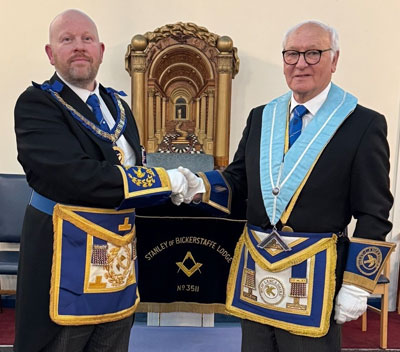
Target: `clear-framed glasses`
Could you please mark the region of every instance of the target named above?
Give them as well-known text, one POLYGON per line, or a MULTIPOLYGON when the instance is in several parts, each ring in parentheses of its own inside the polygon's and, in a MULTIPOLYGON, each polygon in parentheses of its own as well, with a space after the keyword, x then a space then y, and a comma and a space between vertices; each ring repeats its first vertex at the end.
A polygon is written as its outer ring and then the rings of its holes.
POLYGON ((284 62, 289 65, 295 65, 298 63, 301 53, 304 57, 304 61, 305 60, 307 64, 312 65, 318 64, 320 61, 322 53, 328 51, 333 50, 330 48, 324 50, 312 49, 302 52, 294 50, 286 50, 282 51, 284 62))

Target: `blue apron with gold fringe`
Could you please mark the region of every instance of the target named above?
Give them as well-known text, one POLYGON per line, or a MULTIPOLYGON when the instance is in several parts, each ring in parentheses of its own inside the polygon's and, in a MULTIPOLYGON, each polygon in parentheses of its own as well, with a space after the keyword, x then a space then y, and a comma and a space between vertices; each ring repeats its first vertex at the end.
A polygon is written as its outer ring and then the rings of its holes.
POLYGON ((248 224, 236 248, 227 287, 227 297, 226 308, 232 314, 242 318, 247 319, 281 328, 295 334, 316 337, 324 336, 329 328, 329 319, 332 308, 335 285, 336 245, 336 235, 330 233, 322 234, 279 232, 283 240, 289 247, 291 251, 285 251, 277 246, 271 246, 265 249, 257 247, 270 233, 248 224))
POLYGON ((73 325, 94 324, 118 320, 131 315, 139 302, 139 296, 137 286, 137 262, 135 229, 134 225, 135 217, 134 209, 122 210, 100 209, 59 205, 54 208, 53 220, 54 228, 54 244, 50 301, 50 316, 53 321, 61 325, 73 325))
POLYGON ((263 113, 260 147, 260 170, 261 190, 265 208, 273 229, 267 232, 255 227, 248 225, 237 245, 228 281, 226 307, 228 312, 239 317, 284 329, 292 333, 312 337, 323 337, 328 331, 335 287, 336 245, 336 235, 332 233, 325 234, 313 233, 278 232, 275 227, 279 220, 285 224, 304 184, 323 150, 337 130, 357 105, 357 99, 332 83, 327 99, 304 131, 288 151, 286 131, 290 98, 292 93, 290 92, 274 100, 265 106, 263 113))

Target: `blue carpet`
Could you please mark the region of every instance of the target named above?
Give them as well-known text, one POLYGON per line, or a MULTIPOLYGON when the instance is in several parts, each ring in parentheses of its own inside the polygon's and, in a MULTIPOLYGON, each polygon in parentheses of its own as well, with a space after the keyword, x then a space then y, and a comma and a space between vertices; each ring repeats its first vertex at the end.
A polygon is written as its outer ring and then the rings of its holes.
POLYGON ((235 323, 219 324, 212 328, 190 327, 148 327, 145 323, 139 322, 135 322, 131 332, 130 347, 128 352, 167 352, 171 351, 176 352, 207 352, 211 351, 216 352, 239 352, 241 344, 241 330, 240 325, 235 323))

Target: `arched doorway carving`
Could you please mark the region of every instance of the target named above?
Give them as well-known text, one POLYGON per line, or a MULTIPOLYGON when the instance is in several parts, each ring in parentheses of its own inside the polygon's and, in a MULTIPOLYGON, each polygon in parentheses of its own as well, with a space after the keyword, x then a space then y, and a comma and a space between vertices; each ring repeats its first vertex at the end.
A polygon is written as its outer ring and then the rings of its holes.
POLYGON ((238 72, 239 62, 237 51, 229 37, 222 37, 192 23, 179 23, 162 26, 152 32, 136 35, 131 39, 126 55, 126 68, 131 76, 132 100, 132 108, 138 124, 141 140, 148 152, 179 153, 204 153, 214 155, 215 167, 225 167, 229 162, 229 143, 231 88, 231 81, 238 72))

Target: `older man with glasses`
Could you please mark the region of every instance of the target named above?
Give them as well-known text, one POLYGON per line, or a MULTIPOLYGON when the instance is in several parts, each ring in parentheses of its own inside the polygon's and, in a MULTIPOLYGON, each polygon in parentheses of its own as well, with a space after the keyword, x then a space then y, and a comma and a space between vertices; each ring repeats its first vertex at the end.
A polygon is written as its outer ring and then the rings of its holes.
POLYGON ((240 198, 247 199, 247 227, 237 245, 228 283, 227 296, 227 310, 242 319, 242 351, 277 351, 282 352, 341 351, 341 324, 359 317, 366 309, 368 297, 373 288, 372 278, 380 272, 388 244, 383 241, 392 226, 388 218, 393 199, 389 189, 389 148, 386 138, 387 128, 384 116, 358 104, 357 98, 331 82, 339 57, 338 35, 334 29, 317 21, 307 21, 299 24, 288 31, 283 40, 283 70, 290 92, 251 111, 233 162, 221 173, 214 171, 203 174, 198 178, 187 169, 182 170, 189 182, 189 191, 184 200, 203 201, 197 206, 210 207, 228 212, 231 203, 240 198), (347 226, 353 216, 357 221, 352 241, 347 236, 347 226), (205 194, 196 193, 196 187, 204 183, 206 187, 205 194))

